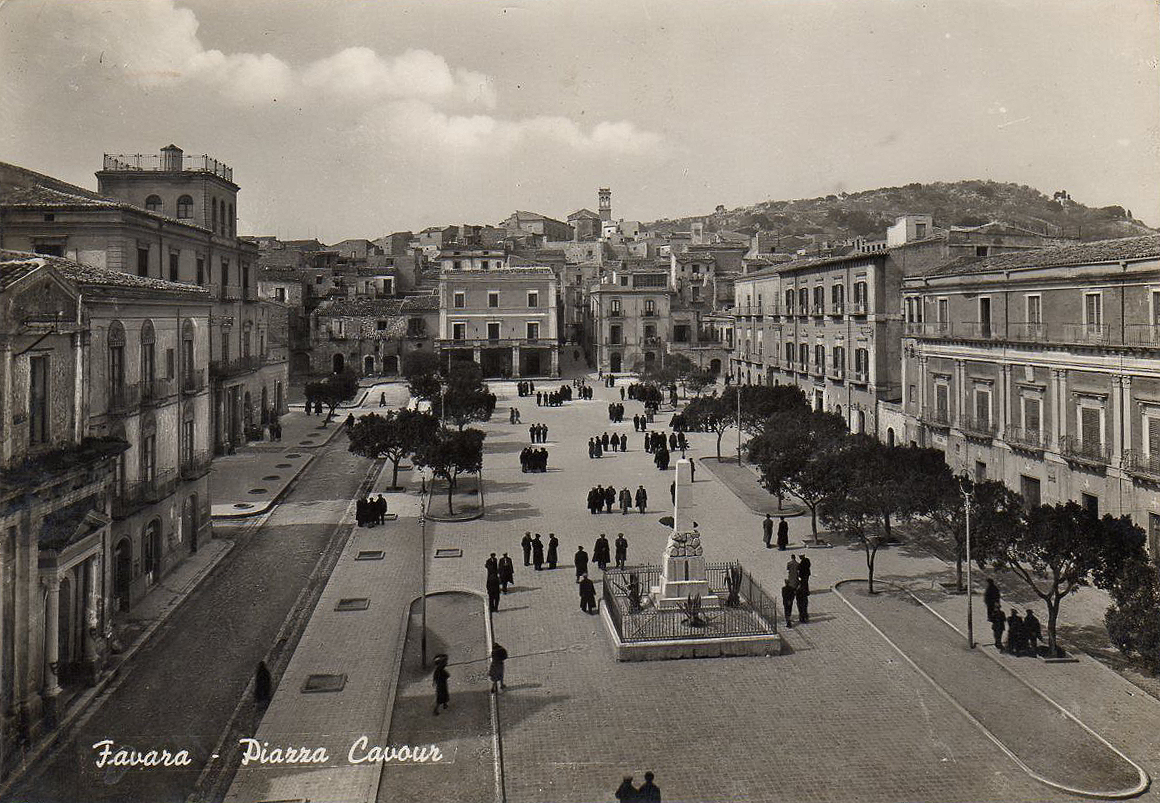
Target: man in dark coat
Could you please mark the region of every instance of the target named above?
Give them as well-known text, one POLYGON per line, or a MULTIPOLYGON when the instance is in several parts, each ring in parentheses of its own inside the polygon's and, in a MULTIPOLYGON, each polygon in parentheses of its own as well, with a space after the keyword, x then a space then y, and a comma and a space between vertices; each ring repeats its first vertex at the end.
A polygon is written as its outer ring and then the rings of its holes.
POLYGON ((574 564, 576 571, 577 582, 579 582, 580 578, 587 575, 588 565, 588 555, 581 545, 574 556, 574 564))
POLYGON ((796 589, 792 586, 787 577, 787 579, 781 591, 784 615, 787 628, 792 628, 792 611, 796 596, 796 589))
POLYGON ((642 484, 637 489, 635 497, 636 506, 641 514, 646 513, 647 503, 647 492, 642 484))
POLYGON ((611 561, 610 549, 608 540, 605 534, 601 533, 595 543, 592 555, 592 559, 599 567, 603 571, 611 561))
POLYGON ((493 574, 489 572, 486 583, 486 587, 489 604, 489 611, 494 612, 498 611, 501 592, 498 573, 493 574))
POLYGON ((619 500, 623 515, 627 515, 631 509, 633 504, 633 496, 631 491, 626 487, 620 491, 619 500))
POLYGON ((788 545, 788 524, 784 516, 782 516, 779 521, 777 535, 777 546, 780 551, 784 551, 788 545))
POLYGON ((1010 614, 1007 619, 1008 633, 1007 642, 1008 652, 1013 655, 1018 656, 1022 654, 1024 650, 1024 624, 1016 609, 1012 608, 1010 614))
POLYGON ((619 533, 615 542, 615 564, 617 568, 625 568, 627 553, 628 543, 623 533, 619 533))
POLYGON ((996 647, 1001 653, 1003 650, 1003 634, 1006 627, 1006 618, 1000 606, 990 610, 989 617, 996 647))
POLYGON ((492 693, 497 693, 497 684, 500 689, 506 689, 504 682, 505 668, 504 664, 508 656, 507 650, 498 643, 494 643, 491 652, 488 672, 489 678, 492 683, 491 689, 492 693))
POLYGON ((795 595, 798 610, 799 622, 804 623, 809 622, 808 607, 808 601, 810 593, 809 587, 807 583, 803 581, 799 581, 795 595))
POLYGON ((578 579, 581 610, 587 613, 595 613, 597 604, 596 601, 596 591, 593 583, 585 574, 578 579))
POLYGON ((496 575, 498 578, 498 562, 495 553, 490 553, 490 557, 486 560, 484 565, 488 576, 496 575))
POLYGON ((514 565, 512 560, 506 552, 505 552, 498 562, 499 576, 501 587, 501 591, 506 594, 508 585, 510 584, 514 585, 514 565))
POLYGON ((523 553, 524 563, 525 566, 530 565, 531 561, 532 540, 530 531, 526 531, 525 535, 521 541, 521 545, 523 553))
POLYGON ((627 774, 613 796, 621 803, 634 803, 639 800, 638 794, 638 790, 633 784, 633 776, 627 774))
POLYGON ((1001 594, 999 589, 992 578, 988 578, 986 588, 983 596, 985 607, 989 613, 1000 607, 1001 599, 1001 594))
POLYGON ((1041 624, 1031 609, 1027 609, 1023 624, 1027 649, 1030 655, 1034 656, 1038 656, 1038 642, 1042 640, 1042 633, 1041 624))
POLYGON ((533 559, 533 564, 536 571, 541 570, 544 559, 544 546, 540 539, 540 534, 536 533, 532 541, 533 559))
POLYGON ((558 561, 558 546, 559 542, 554 533, 550 533, 549 538, 547 552, 547 561, 549 569, 555 569, 558 561))
POLYGON ((799 560, 798 567, 798 576, 800 585, 804 585, 808 587, 810 578, 812 571, 812 565, 808 556, 804 556, 799 560))
POLYGON ((762 523, 763 533, 763 540, 766 548, 772 548, 773 526, 771 515, 767 513, 765 518, 762 523))
POLYGON ((375 504, 377 519, 377 523, 385 525, 387 509, 387 502, 381 493, 376 497, 375 504))
POLYGON ((449 674, 446 670, 448 658, 446 654, 440 654, 434 657, 435 667, 432 678, 436 696, 433 714, 438 716, 440 705, 445 711, 449 706, 449 691, 448 686, 449 674))
POLYGON ((605 490, 605 504, 607 512, 611 513, 616 501, 617 494, 615 488, 610 484, 605 490))
POLYGON ((644 782, 638 790, 638 799, 643 803, 661 803, 662 799, 659 787, 653 782, 654 774, 650 771, 645 773, 644 778, 644 782))

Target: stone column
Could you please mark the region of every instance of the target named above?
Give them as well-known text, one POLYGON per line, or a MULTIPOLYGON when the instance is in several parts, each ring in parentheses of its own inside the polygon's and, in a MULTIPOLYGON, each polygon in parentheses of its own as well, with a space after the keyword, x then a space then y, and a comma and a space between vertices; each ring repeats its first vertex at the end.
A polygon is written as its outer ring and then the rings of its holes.
POLYGON ((95 685, 98 673, 98 661, 97 642, 92 634, 97 625, 96 618, 95 592, 96 586, 96 569, 97 557, 93 556, 82 563, 81 574, 83 593, 83 603, 81 617, 83 630, 82 639, 82 658, 86 675, 89 685, 95 685))
POLYGON ((919 415, 921 416, 925 411, 927 404, 927 374, 928 358, 925 356, 918 356, 918 362, 919 368, 918 372, 919 396, 919 415))
POLYGON ((1067 369, 1053 369, 1053 374, 1056 398, 1054 406, 1056 413, 1056 418, 1054 430, 1054 441, 1053 445, 1057 450, 1062 447, 1063 440, 1067 434, 1067 369))
POLYGON ((1133 450, 1134 418, 1132 400, 1132 375, 1119 376, 1119 382, 1122 389, 1122 402, 1123 406, 1122 417, 1123 422, 1122 429, 1122 450, 1133 450))
POLYGON ((520 370, 520 347, 517 345, 512 347, 512 377, 517 379, 521 377, 520 370))
POLYGON ((1123 447, 1124 417, 1124 389, 1122 383, 1123 377, 1114 374, 1111 378, 1112 387, 1111 400, 1112 425, 1111 448, 1111 458, 1114 464, 1119 465, 1123 447))
POLYGON ((1011 365, 1003 364, 1001 368, 998 391, 999 417, 997 424, 999 438, 1005 438, 1010 423, 1011 413, 1010 407, 1011 365))
POLYGON ((61 691, 57 675, 59 659, 59 606, 60 578, 54 573, 46 578, 45 583, 47 587, 46 614, 44 632, 44 675, 41 693, 44 701, 45 717, 51 727, 55 727, 57 720, 59 695, 61 691))
MULTIPOLYGON (((0 343, 0 392, 0 422, 11 423, 13 414, 12 393, 14 382, 13 374, 15 367, 11 342, 5 336, 0 343)), ((12 441, 14 436, 10 426, 5 426, 0 434, 0 464, 6 464, 13 451, 12 441)))
POLYGON ((966 372, 964 359, 956 359, 954 376, 955 390, 955 409, 952 418, 953 423, 962 426, 964 418, 971 409, 967 404, 966 372))
POLYGON ((83 351, 83 338, 80 332, 71 335, 71 342, 74 353, 74 376, 72 420, 73 438, 78 442, 83 437, 85 421, 84 410, 84 389, 85 385, 83 351))

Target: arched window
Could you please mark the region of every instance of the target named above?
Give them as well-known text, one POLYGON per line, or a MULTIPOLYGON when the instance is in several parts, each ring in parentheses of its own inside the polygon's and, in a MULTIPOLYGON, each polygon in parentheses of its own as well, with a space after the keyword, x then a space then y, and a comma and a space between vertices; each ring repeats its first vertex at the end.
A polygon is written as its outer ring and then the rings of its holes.
POLYGON ((162 213, 162 201, 159 195, 154 194, 147 197, 145 203, 145 207, 149 212, 162 213))
POLYGON ((189 195, 183 195, 178 198, 176 210, 178 219, 188 219, 192 218, 193 204, 193 198, 189 195))
POLYGON ((194 358, 195 329, 193 321, 187 319, 182 323, 181 367, 184 386, 191 391, 197 388, 197 378, 194 374, 196 365, 194 358))
POLYGON ((107 342, 109 355, 108 360, 108 376, 111 398, 122 392, 125 385, 125 352, 126 338, 124 326, 120 321, 113 321, 109 326, 107 342))
MULTIPOLYGON (((156 373, 155 346, 155 329, 151 320, 146 319, 141 329, 140 378, 143 383, 150 383, 155 379, 156 373)), ((143 389, 147 394, 151 389, 147 384, 143 389)))

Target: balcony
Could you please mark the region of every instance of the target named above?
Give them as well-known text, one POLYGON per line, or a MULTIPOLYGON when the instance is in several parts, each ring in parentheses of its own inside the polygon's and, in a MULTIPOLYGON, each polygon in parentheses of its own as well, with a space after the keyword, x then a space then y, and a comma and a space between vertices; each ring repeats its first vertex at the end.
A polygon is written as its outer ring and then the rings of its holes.
POLYGON ((198 369, 194 370, 187 370, 183 376, 181 389, 183 394, 190 395, 194 395, 203 391, 205 387, 205 369, 198 369))
POLYGON ((645 336, 642 341, 646 345, 653 345, 651 346, 661 345, 663 341, 660 337, 656 336, 645 336))
POLYGON ((141 391, 142 403, 148 405, 158 405, 164 403, 175 395, 175 380, 164 378, 156 378, 151 380, 146 380, 141 383, 141 391))
POLYGON ((868 371, 855 369, 850 372, 849 378, 851 382, 861 384, 868 384, 868 371))
POLYGON ((988 417, 961 416, 959 423, 959 427, 967 437, 972 438, 985 439, 989 440, 994 438, 997 432, 997 428, 995 422, 988 417))
POLYGON ((223 360, 211 361, 209 365, 210 377, 220 379, 235 376, 255 370, 265 362, 260 355, 248 355, 230 360, 223 360))
POLYGON ((644 310, 641 316, 650 318, 657 317, 657 312, 654 310, 644 310))
POLYGON ((813 372, 813 376, 817 379, 825 379, 826 370, 824 366, 815 366, 813 372))
POLYGON ((259 300, 259 293, 257 285, 245 285, 243 288, 243 299, 249 302, 255 302, 259 300))
POLYGON ((125 415, 131 413, 139 407, 140 403, 141 389, 139 385, 122 384, 113 386, 109 390, 108 406, 107 410, 110 415, 125 415))
POLYGON ((854 301, 851 305, 850 314, 855 315, 863 315, 867 314, 867 304, 863 301, 854 301))
POLYGON ((1066 435, 1060 437, 1060 455, 1070 462, 1098 469, 1104 469, 1110 462, 1110 453, 1106 444, 1097 442, 1085 442, 1074 436, 1066 435))
POLYGON ((176 489, 178 478, 178 473, 176 469, 166 469, 155 473, 154 478, 140 482, 142 497, 146 503, 155 503, 173 494, 176 489))
POLYGON ((815 317, 821 317, 825 315, 825 306, 821 304, 815 304, 812 308, 812 315, 815 317))
POLYGON ((1014 322, 1007 325, 1009 340, 1021 342, 1048 342, 1048 326, 1041 322, 1014 322))
POLYGON ((181 459, 179 468, 181 479, 188 481, 197 479, 207 474, 210 469, 212 458, 210 451, 199 451, 193 453, 184 455, 181 459))
POLYGON ((826 375, 831 379, 837 381, 843 381, 845 377, 845 370, 843 366, 831 366, 826 375))
POLYGON ((1160 483, 1160 455, 1154 454, 1146 454, 1137 450, 1124 450, 1124 466, 1127 472, 1133 476, 1147 479, 1160 483))
POLYGON ((220 299, 224 301, 236 301, 241 299, 242 295, 242 288, 237 285, 222 285, 220 288, 220 299))
POLYGON ((924 408, 920 417, 920 421, 927 426, 938 428, 949 429, 951 424, 949 410, 940 408, 924 408))
POLYGON ((1133 324, 1125 326, 1125 340, 1128 345, 1145 346, 1155 347, 1160 346, 1160 324, 1133 324))
POLYGON ((905 330, 907 335, 919 337, 940 338, 950 337, 952 334, 952 327, 950 322, 908 322, 905 326, 905 330))
POLYGON ((623 311, 618 309, 609 310, 608 317, 615 318, 623 318, 623 311))
POLYGON ((1043 435, 1038 428, 1009 427, 1004 432, 1004 440, 1012 449, 1041 455, 1045 447, 1043 435))
POLYGON ((113 519, 125 519, 144 506, 145 502, 143 496, 143 483, 126 483, 126 484, 114 493, 111 503, 113 519))
POLYGON ((186 155, 178 153, 154 154, 106 154, 103 160, 103 170, 109 172, 137 172, 141 171, 162 172, 196 172, 209 173, 232 182, 232 169, 224 163, 205 155, 186 155))
POLYGON ((1063 325, 1063 333, 1064 342, 1073 343, 1102 345, 1112 343, 1110 325, 1106 324, 1083 324, 1069 323, 1063 325))
POLYGON ((841 302, 831 303, 829 311, 829 315, 836 317, 844 316, 844 304, 841 302))
POLYGON ((967 339, 984 340, 998 340, 1002 339, 998 330, 991 322, 985 322, 964 321, 955 323, 954 332, 956 337, 967 339))

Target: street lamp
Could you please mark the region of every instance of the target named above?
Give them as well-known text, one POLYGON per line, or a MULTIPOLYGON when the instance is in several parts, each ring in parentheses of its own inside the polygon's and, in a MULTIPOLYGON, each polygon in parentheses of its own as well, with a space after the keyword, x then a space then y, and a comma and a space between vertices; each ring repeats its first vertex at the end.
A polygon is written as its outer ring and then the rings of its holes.
POLYGON ((742 440, 741 419, 741 387, 739 383, 736 388, 737 409, 736 412, 736 425, 738 430, 737 439, 737 454, 738 464, 740 468, 742 462, 741 457, 742 440))
POLYGON ((965 469, 958 479, 960 489, 964 497, 965 515, 965 556, 967 572, 967 633, 968 647, 973 649, 975 645, 973 638, 973 594, 971 556, 971 538, 970 513, 973 500, 973 483, 965 469))
POLYGON ((426 622, 427 606, 427 572, 426 529, 427 513, 430 490, 430 485, 424 483, 425 492, 421 499, 419 520, 421 531, 421 589, 422 593, 421 602, 421 660, 423 668, 427 668, 427 626, 426 622))

